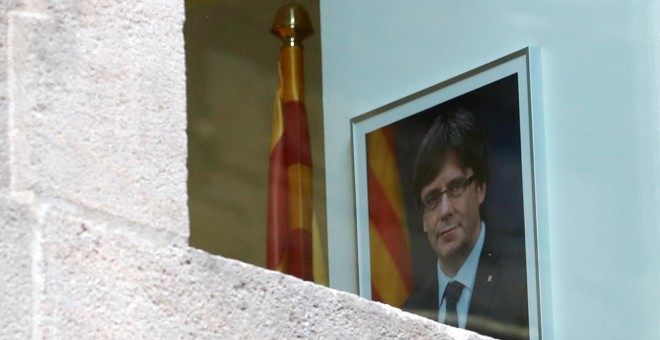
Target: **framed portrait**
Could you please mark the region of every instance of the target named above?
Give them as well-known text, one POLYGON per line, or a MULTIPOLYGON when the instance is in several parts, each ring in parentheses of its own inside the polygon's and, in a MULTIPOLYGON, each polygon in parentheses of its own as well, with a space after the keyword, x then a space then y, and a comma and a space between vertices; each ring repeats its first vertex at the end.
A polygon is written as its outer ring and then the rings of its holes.
POLYGON ((541 114, 536 84, 538 56, 534 48, 525 48, 475 69, 351 119, 355 184, 356 226, 359 296, 389 304, 443 322, 451 315, 444 289, 456 277, 468 275, 460 298, 469 301, 458 309, 458 325, 488 335, 509 338, 540 339, 538 231, 538 175, 535 171, 540 152, 536 134, 541 114), (485 155, 478 150, 464 156, 477 142, 466 141, 472 132, 451 132, 462 124, 476 130, 486 148, 485 155), (415 301, 435 307, 408 308, 415 301), (500 305, 518 305, 516 311, 494 307, 500 305), (427 146, 438 138, 444 141, 442 147, 427 146), (487 270, 486 257, 496 258, 487 270), (423 286, 429 282, 431 289, 425 294, 423 286))

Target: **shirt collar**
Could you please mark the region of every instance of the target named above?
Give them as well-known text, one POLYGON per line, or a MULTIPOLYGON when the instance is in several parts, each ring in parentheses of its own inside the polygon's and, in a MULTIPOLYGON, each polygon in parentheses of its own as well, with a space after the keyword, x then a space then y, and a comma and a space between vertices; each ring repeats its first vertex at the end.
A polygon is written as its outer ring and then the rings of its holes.
POLYGON ((447 276, 441 269, 439 261, 438 260, 437 267, 440 297, 441 296, 444 291, 446 286, 450 281, 455 280, 462 284, 471 291, 473 289, 480 256, 483 247, 485 236, 485 224, 482 220, 480 233, 477 242, 473 248, 462 266, 454 277, 447 276))

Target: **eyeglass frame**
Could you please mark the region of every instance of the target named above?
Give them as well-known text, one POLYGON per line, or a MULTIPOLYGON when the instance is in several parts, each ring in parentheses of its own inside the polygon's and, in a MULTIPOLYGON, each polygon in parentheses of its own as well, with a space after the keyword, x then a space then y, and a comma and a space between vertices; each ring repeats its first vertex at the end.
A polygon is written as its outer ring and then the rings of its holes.
POLYGON ((427 202, 427 198, 430 193, 426 196, 420 200, 422 212, 425 213, 435 210, 438 206, 442 200, 442 196, 446 194, 447 195, 447 199, 451 201, 460 197, 464 194, 466 189, 470 185, 474 182, 476 178, 475 174, 467 177, 456 178, 449 182, 446 189, 443 191, 437 192, 436 197, 433 198, 437 200, 430 208, 427 202), (450 192, 454 191, 454 193, 450 192))

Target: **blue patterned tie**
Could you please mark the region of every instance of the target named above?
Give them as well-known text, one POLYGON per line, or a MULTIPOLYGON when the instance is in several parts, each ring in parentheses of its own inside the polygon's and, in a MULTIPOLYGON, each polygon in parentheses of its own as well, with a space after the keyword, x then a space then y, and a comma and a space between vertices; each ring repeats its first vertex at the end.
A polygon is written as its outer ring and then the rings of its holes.
POLYGON ((458 322, 456 305, 461 295, 462 291, 464 287, 460 282, 456 281, 451 281, 447 286, 444 292, 443 297, 446 301, 446 309, 445 324, 454 327, 458 327, 458 322))

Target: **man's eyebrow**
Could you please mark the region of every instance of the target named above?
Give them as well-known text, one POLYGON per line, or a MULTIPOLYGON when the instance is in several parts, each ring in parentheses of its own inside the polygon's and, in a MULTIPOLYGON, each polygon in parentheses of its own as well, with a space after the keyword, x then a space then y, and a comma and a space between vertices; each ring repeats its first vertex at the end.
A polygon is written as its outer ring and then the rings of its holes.
POLYGON ((447 183, 447 187, 448 187, 453 184, 455 184, 465 179, 467 177, 460 176, 452 179, 448 182, 447 183))
MULTIPOLYGON (((463 175, 459 175, 451 179, 446 183, 445 188, 452 183, 454 183, 461 180, 467 178, 463 175)), ((435 188, 429 190, 427 193, 427 194, 435 191, 440 192, 444 190, 441 190, 436 187, 433 187, 435 188)), ((423 191, 423 190, 424 189, 420 190, 423 191)))
POLYGON ((425 198, 431 195, 437 195, 441 190, 437 188, 432 188, 434 189, 431 189, 423 195, 423 198, 425 198))

